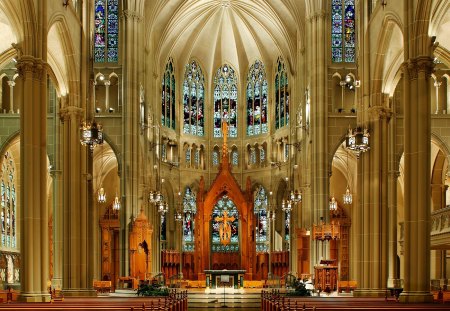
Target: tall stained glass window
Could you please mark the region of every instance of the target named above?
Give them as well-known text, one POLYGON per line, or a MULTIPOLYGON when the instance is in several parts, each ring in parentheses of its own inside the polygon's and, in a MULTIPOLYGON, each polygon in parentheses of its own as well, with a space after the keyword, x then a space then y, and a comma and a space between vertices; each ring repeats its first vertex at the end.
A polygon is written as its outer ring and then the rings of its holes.
POLYGON ((355 32, 355 0, 332 0, 332 28, 331 32, 332 36, 331 40, 332 44, 332 58, 333 62, 344 62, 348 63, 355 62, 356 35, 355 32))
POLYGON ((16 248, 16 214, 17 210, 16 183, 16 173, 14 161, 9 150, 2 157, 0 177, 1 205, 1 246, 16 248))
POLYGON ((95 9, 94 32, 94 61, 99 63, 106 62, 118 62, 118 41, 119 33, 118 10, 118 0, 95 0, 95 4, 94 11, 95 9))
POLYGON ((248 75, 247 82, 246 98, 247 100, 247 136, 262 134, 268 132, 267 115, 268 85, 264 66, 261 61, 257 60, 250 68, 248 75))
POLYGON ((184 114, 183 133, 200 136, 204 136, 204 77, 200 66, 195 61, 191 61, 186 67, 183 86, 183 108, 184 114))
POLYGON ((219 152, 217 150, 213 150, 212 156, 212 160, 213 166, 218 166, 219 164, 219 152))
POLYGON ((289 252, 290 248, 290 227, 291 217, 291 213, 292 212, 289 211, 285 212, 285 240, 286 248, 289 252))
POLYGON ((175 129, 175 96, 176 90, 175 85, 175 81, 173 61, 170 57, 166 65, 162 81, 162 92, 161 101, 162 105, 161 112, 161 125, 165 126, 169 128, 175 129))
POLYGON ((224 120, 228 122, 228 137, 237 137, 237 80, 234 69, 232 69, 230 65, 225 64, 217 70, 214 79, 214 137, 222 137, 222 121, 224 120))
POLYGON ((264 188, 261 186, 255 191, 254 206, 254 210, 256 222, 255 230, 256 234, 256 252, 269 252, 268 222, 268 201, 267 194, 264 188))
POLYGON ((191 188, 187 187, 184 194, 183 201, 183 210, 184 214, 183 227, 183 251, 188 252, 192 252, 195 250, 194 239, 194 233, 195 215, 197 211, 196 202, 196 196, 194 192, 192 192, 191 188))
POLYGON ((275 101, 276 105, 275 110, 275 128, 278 129, 285 126, 289 123, 289 102, 288 79, 287 73, 284 62, 280 56, 277 61, 277 70, 275 78, 275 101))
POLYGON ((239 214, 236 206, 232 200, 225 194, 216 204, 213 209, 211 218, 212 232, 212 252, 239 252, 238 220, 239 214))

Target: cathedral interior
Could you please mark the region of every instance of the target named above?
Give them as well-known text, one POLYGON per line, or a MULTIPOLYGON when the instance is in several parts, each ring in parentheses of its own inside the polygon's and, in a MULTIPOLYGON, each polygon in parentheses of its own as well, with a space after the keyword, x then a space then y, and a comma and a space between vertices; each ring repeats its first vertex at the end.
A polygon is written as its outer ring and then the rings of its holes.
POLYGON ((30 0, 0 0, 0 172, 1 202, 0 287, 17 289, 23 301, 48 301, 48 287, 60 289, 67 296, 95 295, 95 280, 111 281, 112 290, 163 274, 166 284, 176 280, 185 286, 203 287, 213 281, 209 270, 241 271, 234 285, 263 287, 272 280, 283 280, 288 275, 311 280, 322 290, 337 291, 339 284, 351 284, 354 297, 384 297, 387 288, 402 288, 400 302, 430 302, 434 291, 447 288, 450 268, 450 52, 450 1, 444 0, 30 0), (331 281, 322 279, 321 273, 333 275, 331 281))

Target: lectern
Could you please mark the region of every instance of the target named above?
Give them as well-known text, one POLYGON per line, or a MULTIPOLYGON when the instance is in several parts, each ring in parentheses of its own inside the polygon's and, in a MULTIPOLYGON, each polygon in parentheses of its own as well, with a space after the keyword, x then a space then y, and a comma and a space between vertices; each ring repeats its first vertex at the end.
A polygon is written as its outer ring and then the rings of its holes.
POLYGON ((328 293, 332 291, 337 291, 338 267, 334 264, 336 260, 329 259, 331 260, 321 260, 320 265, 314 266, 315 274, 315 289, 320 291, 324 291, 328 293))

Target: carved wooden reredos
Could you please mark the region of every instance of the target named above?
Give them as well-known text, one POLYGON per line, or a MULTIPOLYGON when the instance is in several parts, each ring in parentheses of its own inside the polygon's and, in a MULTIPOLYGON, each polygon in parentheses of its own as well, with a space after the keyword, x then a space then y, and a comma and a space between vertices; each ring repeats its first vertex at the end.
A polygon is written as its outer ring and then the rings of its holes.
POLYGON ((196 224, 195 233, 195 273, 199 279, 204 279, 204 269, 228 268, 226 269, 241 269, 246 270, 245 278, 249 280, 253 280, 254 269, 256 262, 256 246, 254 236, 253 196, 250 178, 247 179, 245 192, 241 190, 236 180, 231 172, 228 156, 228 152, 224 152, 222 158, 222 162, 219 166, 219 171, 208 192, 205 188, 205 183, 202 176, 199 185, 199 190, 197 196, 197 207, 198 209, 195 220, 196 224), (240 247, 238 253, 211 253, 211 228, 210 224, 212 212, 215 205, 226 194, 229 199, 233 201, 237 208, 239 216, 239 230, 240 247))

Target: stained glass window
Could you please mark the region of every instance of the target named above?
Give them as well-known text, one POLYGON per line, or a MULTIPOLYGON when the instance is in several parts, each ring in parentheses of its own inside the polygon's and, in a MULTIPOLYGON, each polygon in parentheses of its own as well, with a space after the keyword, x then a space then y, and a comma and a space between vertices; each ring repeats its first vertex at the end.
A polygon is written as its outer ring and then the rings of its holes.
POLYGON ((238 166, 238 152, 237 150, 233 150, 232 153, 232 165, 234 166, 238 166))
POLYGON ((251 149, 250 147, 249 163, 251 165, 257 164, 256 163, 256 151, 254 147, 252 147, 251 149))
POLYGON ((250 68, 248 75, 246 96, 247 100, 247 136, 256 135, 268 132, 267 113, 268 87, 264 65, 261 61, 257 60, 250 68))
POLYGON ((287 246, 287 249, 289 252, 290 248, 290 229, 291 213, 292 212, 289 211, 285 212, 285 242, 287 246))
POLYGON ((212 156, 212 160, 213 166, 218 166, 219 164, 219 154, 217 150, 214 150, 212 156))
POLYGON ((191 188, 187 187, 184 194, 183 201, 183 210, 184 214, 183 227, 183 251, 193 252, 195 248, 194 241, 194 233, 195 215, 197 210, 196 203, 196 193, 192 192, 191 188))
POLYGON ((213 209, 211 218, 212 234, 212 252, 239 252, 239 246, 238 221, 239 216, 237 208, 233 201, 225 194, 216 204, 213 209))
POLYGON ((332 49, 332 58, 333 62, 344 62, 348 63, 355 62, 356 35, 355 30, 355 0, 332 0, 332 28, 331 32, 332 38, 331 37, 332 49))
POLYGON ((94 33, 94 58, 95 62, 118 62, 118 41, 119 33, 118 10, 118 0, 95 0, 95 15, 94 26, 95 24, 94 33))
POLYGON ((277 70, 275 78, 275 100, 276 104, 275 109, 275 128, 278 129, 285 126, 289 123, 289 102, 288 79, 287 73, 284 62, 280 56, 277 61, 277 70))
MULTIPOLYGON (((165 213, 161 213, 160 220, 160 237, 161 241, 166 241, 167 239, 167 220, 167 216, 165 213)), ((163 201, 165 201, 165 198, 162 194, 161 199, 163 201)))
POLYGON ((265 162, 265 150, 262 146, 259 150, 260 154, 260 162, 261 164, 265 162))
POLYGON ((237 80, 234 69, 229 65, 225 64, 217 70, 214 80, 214 137, 222 137, 222 121, 224 120, 228 122, 228 137, 237 137, 237 80))
POLYGON ((162 90, 161 101, 162 105, 161 114, 161 124, 169 128, 175 129, 175 89, 176 91, 173 61, 170 57, 166 65, 162 81, 162 90))
POLYGON ((254 210, 256 222, 255 230, 256 234, 256 252, 269 252, 268 224, 268 212, 267 214, 268 206, 268 201, 266 191, 261 185, 255 192, 254 205, 254 210))
POLYGON ((1 205, 1 246, 16 248, 16 216, 17 208, 16 204, 17 200, 16 193, 16 176, 15 165, 11 153, 7 151, 2 158, 0 177, 1 205))
POLYGON ((191 61, 186 67, 183 86, 183 108, 184 114, 183 133, 200 136, 204 136, 204 77, 200 66, 195 61, 191 61))
POLYGON ((186 151, 185 156, 186 166, 189 167, 190 167, 191 163, 191 148, 187 148, 186 151))

